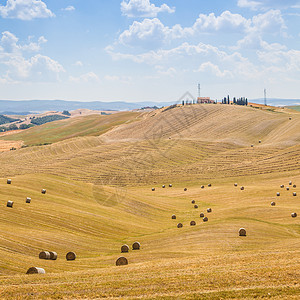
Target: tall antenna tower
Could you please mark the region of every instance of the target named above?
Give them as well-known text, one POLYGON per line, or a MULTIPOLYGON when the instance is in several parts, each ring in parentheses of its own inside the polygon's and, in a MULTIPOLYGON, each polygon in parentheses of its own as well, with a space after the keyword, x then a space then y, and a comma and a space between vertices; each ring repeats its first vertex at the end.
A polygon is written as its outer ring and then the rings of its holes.
POLYGON ((201 86, 199 82, 198 87, 198 96, 200 99, 201 93, 201 86))
POLYGON ((266 89, 264 89, 264 105, 267 106, 267 98, 266 89))

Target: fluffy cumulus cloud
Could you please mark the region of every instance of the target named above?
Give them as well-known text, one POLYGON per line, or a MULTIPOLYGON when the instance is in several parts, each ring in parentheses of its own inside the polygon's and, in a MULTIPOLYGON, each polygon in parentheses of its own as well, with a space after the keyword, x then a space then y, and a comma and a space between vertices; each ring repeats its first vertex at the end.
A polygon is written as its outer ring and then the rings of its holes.
POLYGON ((20 44, 18 38, 10 32, 6 31, 1 34, 2 36, 0 42, 0 64, 5 71, 1 74, 4 74, 1 79, 7 82, 32 81, 38 82, 55 81, 59 79, 59 74, 65 71, 61 64, 47 56, 39 54, 30 54, 36 52, 41 51, 41 44, 46 43, 46 39, 42 36, 37 39, 37 42, 32 41, 34 37, 30 37, 28 44, 20 44))
POLYGON ((155 6, 154 4, 150 3, 150 0, 123 0, 121 3, 121 10, 123 14, 129 17, 155 17, 160 13, 164 12, 171 13, 175 12, 175 8, 170 8, 167 4, 163 4, 159 7, 155 6))
POLYGON ((280 8, 278 9, 292 8, 299 7, 300 3, 300 1, 298 0, 238 0, 237 3, 239 7, 245 8, 249 8, 253 10, 264 10, 272 8, 280 8))
POLYGON ((46 4, 43 1, 39 0, 7 0, 7 2, 5 6, 1 5, 0 8, 0 13, 1 17, 5 18, 9 18, 25 20, 31 20, 37 18, 43 18, 54 17, 54 13, 53 13, 48 9, 46 4))

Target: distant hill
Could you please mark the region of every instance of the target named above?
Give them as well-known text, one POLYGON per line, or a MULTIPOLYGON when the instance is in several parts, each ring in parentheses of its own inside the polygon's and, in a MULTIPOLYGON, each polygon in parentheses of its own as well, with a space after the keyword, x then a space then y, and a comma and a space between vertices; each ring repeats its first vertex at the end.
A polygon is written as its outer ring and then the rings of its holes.
MULTIPOLYGON (((267 101, 267 105, 276 106, 293 106, 300 105, 300 99, 290 99, 272 98, 268 98, 267 101)), ((248 101, 260 104, 264 104, 264 100, 263 98, 260 98, 256 99, 251 99, 248 101)))
POLYGON ((153 102, 125 103, 127 102, 103 102, 99 101, 87 102, 74 101, 54 100, 28 100, 20 101, 0 100, 0 113, 4 114, 4 112, 10 112, 10 114, 22 114, 25 112, 23 111, 32 112, 61 111, 68 110, 84 109, 99 110, 114 110, 121 111, 137 109, 148 106, 166 106, 174 103, 172 102, 163 102, 159 103, 153 102))

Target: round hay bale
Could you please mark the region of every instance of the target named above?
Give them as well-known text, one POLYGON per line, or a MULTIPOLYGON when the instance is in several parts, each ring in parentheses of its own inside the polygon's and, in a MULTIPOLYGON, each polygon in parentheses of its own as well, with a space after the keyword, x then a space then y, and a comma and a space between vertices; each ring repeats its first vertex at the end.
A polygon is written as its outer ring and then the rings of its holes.
POLYGON ((206 218, 205 216, 203 219, 203 222, 207 222, 208 220, 207 216, 206 218))
POLYGON ((252 145, 251 143, 251 147, 254 147, 253 143, 252 145))
POLYGON ((297 217, 297 213, 295 212, 290 215, 294 218, 297 217))
POLYGON ((259 143, 261 143, 261 140, 259 140, 259 143))
POLYGON ((182 228, 183 226, 183 224, 182 223, 178 223, 177 226, 177 228, 182 228))
POLYGON ((274 202, 275 201, 271 202, 271 206, 275 206, 277 204, 274 202))
POLYGON ((279 196, 280 196, 280 193, 278 191, 276 195, 279 196))
POLYGON ((289 185, 292 185, 292 181, 289 181, 289 185))
POLYGON ((289 120, 292 120, 291 116, 290 118, 289 116, 289 120))
POLYGON ((132 246, 132 250, 140 250, 140 243, 138 242, 134 242, 132 246))
POLYGON ((204 189, 204 185, 203 186, 202 184, 201 189, 204 189))
POLYGON ((293 188, 296 188, 296 184, 295 185, 294 183, 293 188))
POLYGON ((125 253, 129 252, 129 246, 125 244, 121 247, 121 253, 125 253))
POLYGON ((212 212, 212 209, 211 208, 207 208, 207 212, 210 213, 212 212))
POLYGON ((26 203, 31 203, 31 198, 29 197, 26 198, 26 203))
POLYGON ((286 190, 289 191, 289 187, 286 187, 286 190))
POLYGON ((236 183, 234 183, 234 186, 237 187, 239 185, 236 183))
POLYGON ((202 211, 200 214, 200 218, 203 218, 204 217, 204 213, 202 211))
POLYGON ((244 228, 240 228, 239 231, 239 236, 246 236, 246 230, 244 228))
POLYGON ((128 261, 127 258, 123 257, 119 257, 116 261, 116 266, 128 265, 128 261))
POLYGON ((50 255, 50 260, 56 260, 58 256, 56 252, 53 251, 49 251, 50 255))
POLYGON ((50 259, 50 252, 46 251, 43 251, 39 253, 39 259, 46 259, 46 260, 50 259))
POLYGON ((42 189, 41 193, 44 194, 46 194, 46 189, 42 189))
POLYGON ((172 187, 172 184, 169 184, 169 187, 172 187))
POLYGON ((12 180, 11 179, 7 179, 7 184, 11 184, 12 182, 12 180))
POLYGON ((297 193, 295 192, 293 192, 293 196, 297 196, 297 193))
POLYGON ((195 226, 196 224, 196 222, 195 221, 191 221, 190 224, 190 226, 195 226))
POLYGON ((176 215, 174 213, 172 216, 172 219, 176 219, 176 215))
POLYGON ((196 203, 194 206, 195 209, 198 209, 198 205, 196 203))
POLYGON ((244 190, 244 187, 243 186, 239 189, 244 190))
POLYGON ((165 188, 165 185, 162 185, 162 188, 165 188))
POLYGON ((195 204, 195 200, 192 200, 191 203, 194 204, 195 204))
POLYGON ((208 184, 208 187, 211 187, 212 185, 213 184, 208 184))
POLYGON ((187 188, 184 188, 184 191, 187 191, 187 188))
POLYGON ((152 188, 152 191, 155 191, 155 188, 152 188))
POLYGON ((73 252, 68 252, 66 255, 66 260, 68 261, 72 261, 76 259, 76 254, 73 252))
POLYGON ((14 202, 9 200, 8 202, 7 200, 7 207, 8 207, 12 208, 14 203, 14 202))
POLYGON ((284 185, 281 185, 280 188, 284 188, 284 185))
POLYGON ((26 273, 27 274, 44 274, 46 273, 44 269, 42 268, 34 267, 32 267, 28 269, 26 273))

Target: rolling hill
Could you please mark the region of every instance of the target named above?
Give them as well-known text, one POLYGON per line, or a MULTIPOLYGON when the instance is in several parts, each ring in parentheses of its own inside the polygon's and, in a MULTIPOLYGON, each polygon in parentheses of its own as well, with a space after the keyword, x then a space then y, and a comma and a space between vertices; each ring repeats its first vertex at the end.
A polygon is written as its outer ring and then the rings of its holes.
POLYGON ((7 299, 83 298, 134 299, 140 298, 163 299, 251 299, 255 298, 296 299, 300 296, 299 270, 300 264, 299 248, 300 228, 299 217, 291 218, 291 212, 299 212, 300 160, 300 113, 286 109, 277 111, 227 105, 191 105, 140 113, 124 112, 106 116, 90 116, 78 117, 46 124, 0 138, 6 143, 15 141, 29 146, 15 151, 0 152, 0 214, 0 297, 7 299), (41 250, 57 251, 59 258, 55 261, 38 259, 41 250), (131 245, 135 241, 141 242, 141 249, 121 254, 120 249, 123 244, 131 245), (25 275, 27 269, 34 266, 46 269, 46 275, 25 275), (115 267, 115 260, 121 256, 126 256, 130 262, 127 266, 115 267), (76 261, 66 261, 65 254, 69 251, 76 251, 76 261), (243 226, 247 231, 247 237, 239 237, 238 229, 243 226), (207 223, 199 217, 201 211, 209 218, 207 223), (13 209, 5 206, 8 200, 14 201, 13 209), (31 204, 25 203, 26 197, 32 197, 31 204), (52 145, 30 146, 50 142, 52 145), (48 191, 45 195, 41 194, 43 187, 48 191), (196 221, 196 226, 189 226, 192 220, 196 221), (7 178, 13 179, 11 184, 6 183, 7 178), (176 228, 180 221, 184 228, 176 228), (199 207, 194 208, 193 199, 199 207), (176 215, 176 220, 171 219, 172 214, 176 215), (277 206, 269 205, 274 200, 277 206))

